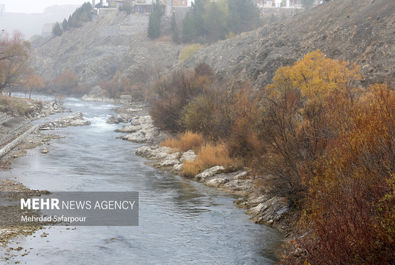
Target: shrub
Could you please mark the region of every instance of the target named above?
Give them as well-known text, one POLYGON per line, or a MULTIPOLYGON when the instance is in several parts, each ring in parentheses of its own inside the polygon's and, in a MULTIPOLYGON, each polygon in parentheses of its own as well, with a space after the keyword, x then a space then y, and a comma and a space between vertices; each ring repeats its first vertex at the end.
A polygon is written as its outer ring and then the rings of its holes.
POLYGON ((326 58, 324 54, 319 51, 313 51, 292 66, 280 67, 273 78, 273 83, 265 87, 262 103, 264 107, 259 124, 259 133, 265 152, 261 158, 266 162, 259 165, 262 173, 278 176, 275 185, 278 189, 277 193, 287 197, 295 207, 301 207, 307 191, 307 186, 302 177, 302 171, 314 170, 313 162, 320 157, 331 140, 338 134, 339 130, 347 125, 347 112, 352 106, 353 99, 360 91, 354 89, 349 85, 360 79, 359 67, 344 62, 326 58))
POLYGON ((153 119, 154 124, 161 129, 167 130, 173 133, 178 133, 182 132, 184 128, 182 122, 183 110, 193 99, 201 94, 208 89, 212 82, 212 78, 209 76, 199 74, 194 71, 189 71, 181 70, 173 73, 172 75, 157 82, 154 87, 154 94, 151 100, 152 106, 150 113, 153 119))
POLYGON ((176 139, 174 138, 167 139, 161 143, 161 146, 165 146, 177 149, 183 152, 185 152, 189 150, 193 150, 196 152, 198 151, 200 147, 203 143, 203 137, 201 134, 190 132, 192 131, 188 131, 178 136, 176 139))
POLYGON ((199 44, 192 44, 183 48, 180 53, 179 58, 180 61, 183 61, 187 59, 197 52, 199 50, 203 48, 203 46, 199 44))
POLYGON ((55 79, 54 84, 56 88, 55 90, 60 93, 65 94, 77 94, 79 93, 78 88, 78 77, 73 73, 70 70, 66 69, 55 79))
POLYGON ((229 111, 226 109, 227 105, 220 104, 221 102, 221 95, 214 93, 207 93, 197 97, 185 107, 184 112, 182 119, 182 123, 184 127, 188 130, 199 132, 203 134, 207 138, 211 140, 216 140, 223 137, 229 133, 230 125, 230 120, 224 117, 229 115, 229 111))
POLYGON ((363 97, 355 102, 349 112, 342 114, 348 116, 347 125, 331 143, 324 154, 314 163, 315 171, 311 176, 307 176, 310 188, 306 213, 300 225, 311 232, 300 238, 295 242, 298 248, 304 250, 306 254, 298 263, 289 258, 288 262, 292 264, 320 264, 391 264, 394 259, 393 246, 393 239, 395 235, 393 228, 394 209, 395 157, 394 149, 395 121, 395 92, 382 86, 375 86, 363 97))
POLYGON ((229 155, 228 149, 225 143, 221 143, 213 144, 207 143, 202 146, 195 161, 188 161, 184 163, 183 174, 187 176, 193 176, 208 168, 219 165, 226 167, 233 166, 234 162, 229 155))

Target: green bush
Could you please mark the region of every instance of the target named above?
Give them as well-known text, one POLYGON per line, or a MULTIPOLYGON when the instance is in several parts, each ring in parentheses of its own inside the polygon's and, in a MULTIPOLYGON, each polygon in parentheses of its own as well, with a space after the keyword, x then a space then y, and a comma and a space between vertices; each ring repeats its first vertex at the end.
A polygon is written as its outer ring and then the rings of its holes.
MULTIPOLYGON (((207 91, 209 86, 212 84, 212 76, 204 74, 200 67, 200 71, 191 71, 181 70, 173 73, 168 77, 161 80, 156 83, 153 89, 153 96, 151 100, 152 106, 150 112, 155 125, 160 128, 175 133, 183 131, 184 127, 182 122, 183 110, 193 99, 207 91)), ((211 71, 205 70, 206 73, 211 71)), ((195 69, 199 69, 199 65, 198 67, 195 69)))

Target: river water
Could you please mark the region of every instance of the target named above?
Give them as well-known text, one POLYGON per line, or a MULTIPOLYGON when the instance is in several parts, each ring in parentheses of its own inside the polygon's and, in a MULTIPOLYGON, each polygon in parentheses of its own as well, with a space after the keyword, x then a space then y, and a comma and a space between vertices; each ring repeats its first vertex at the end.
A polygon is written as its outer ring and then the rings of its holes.
POLYGON ((16 159, 12 165, 12 170, 2 173, 9 177, 16 176, 16 180, 33 189, 43 189, 51 191, 139 191, 140 197, 139 227, 49 227, 25 238, 20 238, 13 242, 10 246, 20 246, 29 251, 27 256, 18 255, 9 259, 9 264, 14 264, 17 260, 21 264, 199 264, 273 264, 275 260, 274 253, 282 238, 274 229, 251 222, 247 215, 233 205, 234 198, 199 183, 159 171, 148 165, 146 160, 135 155, 135 150, 141 145, 116 139, 120 135, 113 131, 120 125, 107 124, 106 119, 112 114, 114 106, 103 103, 89 103, 68 97, 64 106, 83 113, 85 118, 92 122, 91 126, 71 127, 55 130, 56 133, 66 137, 49 142, 49 154, 44 155, 39 152, 40 147, 29 151, 26 156, 16 159), (47 237, 39 236, 44 232, 48 233, 47 237))

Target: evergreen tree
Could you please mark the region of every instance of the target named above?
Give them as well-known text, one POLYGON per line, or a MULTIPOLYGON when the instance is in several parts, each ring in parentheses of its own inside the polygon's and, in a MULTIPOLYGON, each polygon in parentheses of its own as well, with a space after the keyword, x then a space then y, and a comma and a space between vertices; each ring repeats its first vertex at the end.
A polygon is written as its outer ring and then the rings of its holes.
POLYGON ((239 33, 251 30, 255 28, 259 25, 259 15, 258 10, 252 0, 228 0, 229 14, 228 20, 227 24, 228 24, 229 31, 239 34, 239 33))
POLYGON ((62 27, 63 31, 66 31, 68 27, 68 23, 66 19, 64 19, 62 23, 62 27))
POLYGON ((206 11, 204 15, 204 20, 205 32, 207 32, 207 39, 210 43, 211 42, 226 38, 225 37, 227 32, 226 25, 226 15, 222 12, 217 4, 213 2, 207 4, 206 11))
POLYGON ((171 19, 171 24, 172 34, 173 32, 172 38, 175 43, 178 43, 179 41, 179 36, 176 20, 175 13, 173 12, 171 19))
POLYGON ((211 42, 223 39, 229 34, 233 33, 237 34, 254 29, 260 25, 259 12, 253 0, 222 0, 216 1, 200 0, 196 0, 186 15, 183 21, 182 36, 182 40, 185 42, 207 41, 211 42))
POLYGON ((148 37, 151 39, 155 39, 159 37, 160 35, 160 29, 162 14, 162 8, 160 3, 159 0, 156 0, 156 3, 153 3, 152 9, 152 13, 151 13, 149 18, 148 33, 148 37))
POLYGON ((307 9, 312 7, 314 3, 314 0, 302 0, 302 5, 307 9))
POLYGON ((203 16, 204 16, 206 8, 205 7, 209 1, 206 0, 195 0, 183 21, 183 26, 182 37, 184 42, 192 41, 197 39, 206 35, 206 30, 203 16))
POLYGON ((52 30, 52 33, 56 36, 61 36, 63 32, 61 28, 59 23, 57 22, 54 26, 52 30))

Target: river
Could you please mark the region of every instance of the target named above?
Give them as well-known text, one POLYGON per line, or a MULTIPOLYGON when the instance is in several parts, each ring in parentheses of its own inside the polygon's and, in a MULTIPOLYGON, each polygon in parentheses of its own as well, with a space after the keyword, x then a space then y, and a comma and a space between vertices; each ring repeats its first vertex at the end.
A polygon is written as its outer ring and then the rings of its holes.
POLYGON ((1 172, 9 177, 16 176, 16 180, 33 189, 42 189, 52 191, 139 191, 140 197, 139 227, 50 227, 40 230, 33 235, 14 240, 10 246, 20 246, 29 251, 27 255, 11 257, 8 264, 14 264, 18 261, 22 264, 182 264, 273 264, 275 260, 274 253, 281 241, 281 235, 274 229, 251 222, 247 215, 233 205, 234 198, 219 191, 196 182, 158 170, 147 164, 146 160, 135 155, 135 150, 142 145, 115 139, 120 135, 113 131, 120 125, 107 124, 106 120, 113 112, 114 106, 103 103, 84 102, 77 99, 67 98, 64 104, 74 112, 81 111, 86 119, 93 123, 89 126, 64 128, 54 131, 65 138, 51 141, 48 154, 40 154, 40 147, 28 151, 27 155, 14 160, 11 171, 1 172), (49 234, 45 237, 39 236, 44 232, 49 234))

